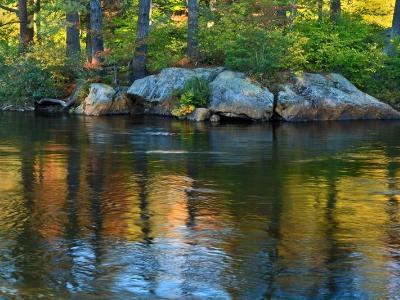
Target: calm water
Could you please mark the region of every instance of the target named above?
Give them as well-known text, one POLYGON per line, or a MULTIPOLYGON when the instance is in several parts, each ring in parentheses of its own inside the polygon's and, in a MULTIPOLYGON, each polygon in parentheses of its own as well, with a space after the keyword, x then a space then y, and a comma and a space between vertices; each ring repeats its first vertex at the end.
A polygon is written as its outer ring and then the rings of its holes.
POLYGON ((0 116, 0 299, 31 298, 84 299, 345 299, 400 299, 400 122, 356 122, 270 125, 242 124, 213 126, 158 119, 136 119, 128 117, 94 118, 55 118, 9 113, 0 116))

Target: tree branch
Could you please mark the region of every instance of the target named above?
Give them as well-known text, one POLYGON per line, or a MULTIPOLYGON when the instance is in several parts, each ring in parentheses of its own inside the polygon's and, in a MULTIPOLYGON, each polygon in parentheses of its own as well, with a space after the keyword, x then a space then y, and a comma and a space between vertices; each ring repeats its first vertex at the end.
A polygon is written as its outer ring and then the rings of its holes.
POLYGON ((11 22, 4 23, 0 23, 0 27, 8 26, 9 25, 21 23, 18 21, 9 21, 11 22))
POLYGON ((0 9, 7 10, 5 11, 12 12, 18 14, 18 9, 13 8, 5 6, 1 4, 0 5, 0 9))

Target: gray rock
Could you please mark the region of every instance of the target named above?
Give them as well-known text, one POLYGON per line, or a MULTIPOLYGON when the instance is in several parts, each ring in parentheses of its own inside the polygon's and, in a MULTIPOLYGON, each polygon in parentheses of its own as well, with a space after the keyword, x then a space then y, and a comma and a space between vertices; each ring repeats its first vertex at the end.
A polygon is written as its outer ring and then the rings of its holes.
POLYGON ((89 94, 90 85, 88 83, 84 82, 78 82, 75 87, 73 91, 70 96, 66 99, 66 102, 69 102, 74 104, 75 106, 79 106, 89 94))
POLYGON ((157 75, 152 75, 135 81, 129 89, 128 94, 134 97, 142 98, 144 101, 149 102, 162 103, 171 99, 175 90, 183 89, 184 86, 189 79, 193 77, 201 77, 210 82, 221 72, 223 71, 223 68, 199 68, 195 69, 173 68, 167 68, 163 70, 157 75))
POLYGON ((117 91, 113 88, 105 84, 95 83, 90 85, 90 91, 88 96, 84 100, 76 109, 76 113, 81 114, 93 116, 107 115, 114 114, 128 114, 131 109, 131 101, 127 94, 127 89, 121 89, 117 91))
POLYGON ((211 114, 209 109, 203 108, 197 108, 193 113, 187 116, 187 119, 191 121, 200 122, 209 120, 211 114))
POLYGON ((215 114, 213 114, 210 119, 210 122, 215 123, 219 123, 221 119, 221 117, 219 115, 215 114))
POLYGON ((132 102, 127 93, 128 88, 126 87, 123 87, 119 88, 114 97, 110 106, 106 112, 104 113, 107 114, 111 115, 120 114, 127 114, 131 113, 132 109, 132 102))
POLYGON ((326 75, 305 73, 300 76, 295 77, 292 83, 282 86, 282 90, 278 94, 278 100, 276 112, 287 121, 339 120, 378 119, 400 119, 400 113, 388 105, 365 93, 356 88, 351 82, 339 74, 330 74, 326 75))
POLYGON ((218 75, 214 81, 210 85, 211 94, 210 105, 210 110, 214 112, 227 117, 242 118, 257 120, 267 120, 271 117, 273 109, 273 95, 268 89, 261 87, 258 83, 254 83, 242 73, 228 71, 224 71, 218 75))

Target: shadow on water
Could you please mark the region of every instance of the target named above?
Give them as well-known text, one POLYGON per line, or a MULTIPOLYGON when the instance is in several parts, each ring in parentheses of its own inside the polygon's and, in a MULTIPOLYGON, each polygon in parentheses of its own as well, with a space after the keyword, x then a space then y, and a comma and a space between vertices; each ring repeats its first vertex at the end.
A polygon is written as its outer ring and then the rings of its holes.
POLYGON ((396 297, 400 278, 399 202, 400 192, 400 122, 358 122, 290 124, 197 124, 164 119, 119 117, 93 118, 35 116, 31 114, 0 114, 0 176, 4 182, 0 188, 0 298, 19 296, 109 298, 116 297, 161 298, 260 299, 291 298, 322 299, 396 297))

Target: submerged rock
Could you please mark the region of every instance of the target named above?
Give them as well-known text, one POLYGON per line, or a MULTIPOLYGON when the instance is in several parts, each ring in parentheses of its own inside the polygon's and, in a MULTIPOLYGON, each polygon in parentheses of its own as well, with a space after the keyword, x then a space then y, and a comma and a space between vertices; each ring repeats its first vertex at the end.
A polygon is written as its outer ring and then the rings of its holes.
POLYGON ((198 122, 206 121, 210 119, 211 114, 209 109, 203 108, 196 108, 194 112, 186 117, 187 120, 198 122))
POLYGON ((215 114, 213 114, 210 118, 210 122, 215 123, 219 123, 221 121, 221 117, 219 115, 215 114))
POLYGON ((380 119, 400 119, 400 113, 395 110, 387 104, 381 102, 375 98, 357 89, 352 83, 342 76, 338 74, 332 74, 324 75, 318 74, 304 73, 303 75, 295 77, 292 83, 284 85, 278 94, 276 112, 283 118, 288 121, 340 120, 380 119))
POLYGON ((95 83, 90 85, 90 91, 88 96, 84 100, 76 109, 76 113, 81 114, 93 116, 107 115, 118 114, 129 114, 131 110, 132 102, 127 94, 127 88, 120 88, 119 90, 115 90, 114 88, 105 84, 95 83))
POLYGON ((226 117, 259 120, 269 120, 273 111, 273 101, 274 97, 272 93, 266 88, 261 87, 258 83, 254 83, 242 73, 228 71, 224 71, 218 75, 214 81, 210 85, 211 94, 210 105, 210 110, 218 114, 226 117))

